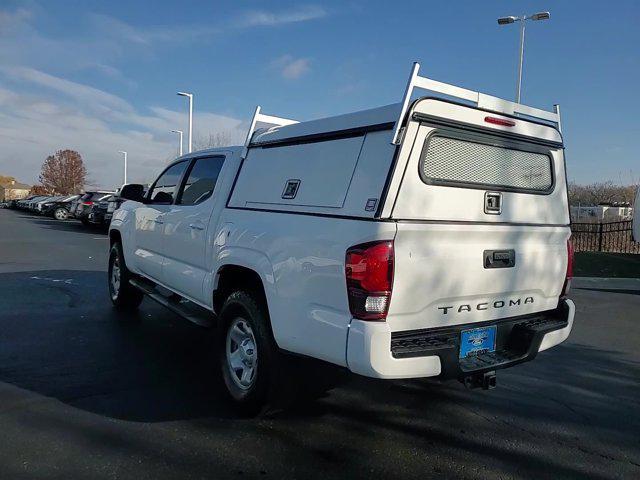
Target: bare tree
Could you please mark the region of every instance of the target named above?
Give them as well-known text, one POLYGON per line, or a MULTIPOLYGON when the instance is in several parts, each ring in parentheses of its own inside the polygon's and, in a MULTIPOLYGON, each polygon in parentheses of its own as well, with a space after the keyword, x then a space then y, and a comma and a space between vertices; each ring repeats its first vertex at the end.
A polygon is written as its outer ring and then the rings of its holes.
POLYGON ((587 185, 580 185, 573 183, 569 183, 569 200, 571 205, 596 205, 606 203, 633 203, 635 192, 635 185, 630 185, 626 186, 616 185, 611 182, 598 182, 587 185))
POLYGON ((220 131, 222 132, 211 133, 207 136, 198 136, 194 139, 193 144, 193 149, 197 151, 198 150, 205 150, 203 149, 222 147, 229 146, 231 143, 231 135, 226 131, 220 131))
POLYGON ((45 189, 65 195, 79 193, 85 184, 87 172, 81 156, 77 151, 71 150, 58 150, 55 154, 47 157, 42 166, 41 173, 39 177, 40 182, 45 189))

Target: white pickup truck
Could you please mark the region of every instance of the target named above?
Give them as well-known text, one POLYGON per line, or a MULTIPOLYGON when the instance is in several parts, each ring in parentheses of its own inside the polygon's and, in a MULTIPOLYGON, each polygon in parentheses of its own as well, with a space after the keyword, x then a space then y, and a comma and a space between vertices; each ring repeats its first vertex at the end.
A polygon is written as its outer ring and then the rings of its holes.
POLYGON ((565 166, 558 107, 552 113, 420 77, 415 64, 401 104, 302 123, 262 114, 257 108, 244 146, 200 151, 180 157, 168 166, 143 196, 143 185, 124 185, 121 195, 128 200, 115 212, 110 229, 109 287, 112 301, 119 309, 135 309, 145 294, 197 324, 218 327, 220 366, 231 398, 249 410, 262 406, 282 379, 280 363, 296 354, 329 362, 366 376, 389 379, 437 376, 461 380, 467 387, 495 387, 495 371, 533 359, 539 352, 564 342, 572 329, 575 307, 567 295, 573 270, 565 166), (462 100, 411 96, 419 88, 462 100))

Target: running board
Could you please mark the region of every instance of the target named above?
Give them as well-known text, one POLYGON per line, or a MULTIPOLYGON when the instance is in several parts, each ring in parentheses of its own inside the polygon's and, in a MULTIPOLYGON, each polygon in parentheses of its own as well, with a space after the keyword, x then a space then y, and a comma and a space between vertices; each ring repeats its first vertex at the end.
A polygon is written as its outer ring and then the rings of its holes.
POLYGON ((137 288, 150 298, 185 319, 197 325, 204 327, 213 327, 215 320, 215 316, 213 312, 209 311, 202 307, 176 294, 169 296, 164 295, 158 291, 157 286, 150 281, 138 278, 129 280, 131 285, 137 288))

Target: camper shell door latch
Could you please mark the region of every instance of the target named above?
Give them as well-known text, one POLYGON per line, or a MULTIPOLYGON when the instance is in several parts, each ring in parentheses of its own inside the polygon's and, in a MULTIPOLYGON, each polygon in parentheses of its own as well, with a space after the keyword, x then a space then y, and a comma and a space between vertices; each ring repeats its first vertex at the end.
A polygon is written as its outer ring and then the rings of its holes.
POLYGON ((502 211, 502 194, 499 192, 485 192, 484 203, 484 210, 485 214, 499 215, 502 211))

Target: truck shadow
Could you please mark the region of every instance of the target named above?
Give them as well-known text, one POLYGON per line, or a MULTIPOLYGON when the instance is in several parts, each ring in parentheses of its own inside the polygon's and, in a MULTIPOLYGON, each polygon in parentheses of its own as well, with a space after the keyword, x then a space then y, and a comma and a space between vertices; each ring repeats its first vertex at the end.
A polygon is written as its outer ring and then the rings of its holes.
POLYGON ((65 232, 74 232, 94 235, 97 233, 106 233, 107 229, 99 225, 95 225, 91 224, 87 225, 82 224, 79 220, 74 219, 62 220, 62 221, 45 217, 25 216, 21 218, 27 219, 33 224, 46 230, 55 230, 65 232))
MULTIPOLYGON (((342 469, 345 475, 363 473, 380 461, 363 454, 367 451, 389 451, 389 456, 411 451, 428 452, 411 467, 423 465, 426 473, 456 476, 454 465, 485 465, 499 473, 503 464, 526 465, 527 472, 558 477, 586 476, 605 479, 573 452, 592 460, 603 456, 591 446, 583 446, 580 438, 594 437, 614 462, 627 462, 640 452, 637 436, 640 422, 637 410, 640 393, 640 365, 616 351, 569 343, 543 354, 535 361, 498 374, 498 389, 490 391, 467 391, 457 382, 440 383, 436 380, 378 381, 344 374, 315 362, 295 361, 311 383, 323 385, 315 390, 300 383, 286 409, 273 410, 258 420, 242 420, 227 401, 215 366, 212 334, 186 322, 146 299, 137 315, 115 313, 107 297, 104 271, 40 271, 2 274, 0 280, 4 293, 0 298, 0 381, 58 401, 48 408, 30 411, 22 426, 67 435, 76 434, 105 448, 125 448, 158 462, 179 461, 174 452, 159 453, 137 439, 105 429, 78 411, 110 419, 143 424, 179 421, 192 429, 183 441, 197 450, 196 443, 206 438, 260 439, 278 451, 279 463, 300 464, 302 455, 342 469), (530 453, 528 448, 513 448, 513 443, 525 445, 549 444, 561 455, 551 456, 530 453), (489 438, 492 444, 489 458, 486 451, 489 438), (441 458, 447 461, 429 462, 428 458, 441 458)), ((204 469, 212 460, 200 458, 204 469)))

